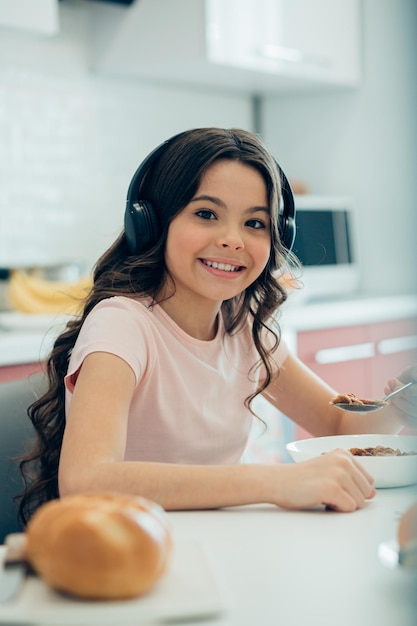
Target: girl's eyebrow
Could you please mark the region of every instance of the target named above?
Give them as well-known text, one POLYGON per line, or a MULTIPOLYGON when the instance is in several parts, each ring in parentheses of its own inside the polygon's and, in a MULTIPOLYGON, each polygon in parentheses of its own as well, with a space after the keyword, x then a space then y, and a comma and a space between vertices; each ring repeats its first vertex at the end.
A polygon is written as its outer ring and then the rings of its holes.
POLYGON ((196 196, 191 199, 191 202, 206 201, 212 202, 213 203, 223 208, 227 208, 225 204, 221 199, 217 197, 204 194, 201 195, 197 196, 196 196))
MULTIPOLYGON (((220 198, 213 196, 202 194, 191 199, 191 202, 208 201, 213 203, 222 208, 227 209, 226 205, 220 198)), ((261 206, 248 207, 245 211, 247 213, 255 213, 261 211, 267 213, 269 216, 270 212, 269 207, 261 206)))

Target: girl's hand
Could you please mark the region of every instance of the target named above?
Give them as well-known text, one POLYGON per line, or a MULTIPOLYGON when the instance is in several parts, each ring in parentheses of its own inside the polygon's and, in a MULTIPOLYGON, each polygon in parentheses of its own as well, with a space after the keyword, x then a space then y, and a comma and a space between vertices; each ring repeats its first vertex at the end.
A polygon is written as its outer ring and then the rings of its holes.
MULTIPOLYGON (((417 384, 415 384, 390 400, 390 407, 394 410, 401 420, 403 424, 415 429, 417 428, 417 384)), ((413 365, 404 370, 395 378, 389 379, 384 389, 386 395, 406 383, 413 381, 417 383, 417 365, 413 365)))
POLYGON ((283 502, 280 496, 275 503, 285 508, 301 509, 323 504, 334 510, 345 512, 351 512, 363 507, 366 500, 374 497, 376 493, 373 483, 373 478, 354 457, 349 451, 339 449, 310 460, 281 467, 287 469, 287 476, 285 476, 285 485, 288 489, 283 502))

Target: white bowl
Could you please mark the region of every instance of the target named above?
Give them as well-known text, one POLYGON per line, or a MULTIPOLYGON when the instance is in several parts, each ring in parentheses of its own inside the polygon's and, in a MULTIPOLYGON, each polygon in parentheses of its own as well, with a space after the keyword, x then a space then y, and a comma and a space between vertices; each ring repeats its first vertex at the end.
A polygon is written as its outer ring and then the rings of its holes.
MULTIPOLYGON (((307 460, 336 449, 341 449, 375 447, 379 445, 398 449, 402 452, 417 452, 417 436, 407 435, 361 434, 357 435, 346 435, 310 438, 292 442, 286 445, 286 449, 294 461, 299 462, 307 460)), ((405 456, 377 456, 373 457, 359 456, 355 457, 375 479, 375 488, 399 487, 417 483, 417 454, 405 456)))

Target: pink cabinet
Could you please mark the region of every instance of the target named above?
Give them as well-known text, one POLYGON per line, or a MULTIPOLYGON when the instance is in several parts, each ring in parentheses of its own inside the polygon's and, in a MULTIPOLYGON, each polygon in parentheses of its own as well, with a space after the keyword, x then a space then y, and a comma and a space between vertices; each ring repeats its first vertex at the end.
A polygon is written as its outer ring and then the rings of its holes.
MULTIPOLYGON (((372 398, 383 396, 385 383, 387 379, 398 374, 407 366, 417 362, 417 317, 366 324, 297 332, 297 353, 303 362, 339 392, 352 392, 359 396, 372 398)), ((298 431, 297 435, 304 435, 305 431, 298 431)))
POLYGON ((0 383, 10 381, 29 376, 32 374, 39 372, 43 369, 43 363, 32 363, 30 364, 20 364, 0 367, 0 383))
POLYGON ((297 336, 298 355, 309 367, 339 391, 351 391, 358 395, 379 397, 383 392, 384 383, 388 378, 397 374, 406 366, 417 362, 417 319, 407 319, 369 324, 299 332, 297 336))
POLYGON ((297 337, 298 357, 310 368, 338 391, 353 391, 358 395, 364 395, 370 392, 367 380, 371 361, 374 355, 374 348, 370 341, 369 330, 366 326, 355 326, 349 327, 333 328, 300 332, 297 337))
POLYGON ((407 365, 411 365, 417 363, 417 319, 407 319, 399 321, 391 321, 378 323, 371 326, 370 331, 372 340, 375 344, 376 348, 376 357, 373 361, 371 372, 371 377, 370 388, 373 394, 379 396, 386 380, 396 374, 400 373, 407 365))

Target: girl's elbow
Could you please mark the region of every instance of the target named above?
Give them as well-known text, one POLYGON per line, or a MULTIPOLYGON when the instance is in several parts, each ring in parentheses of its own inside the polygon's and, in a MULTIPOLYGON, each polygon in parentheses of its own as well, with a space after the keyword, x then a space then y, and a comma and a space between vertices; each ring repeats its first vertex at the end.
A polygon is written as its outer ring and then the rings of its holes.
POLYGON ((79 471, 64 471, 60 470, 58 477, 58 488, 60 497, 63 497, 94 490, 91 479, 79 471))

